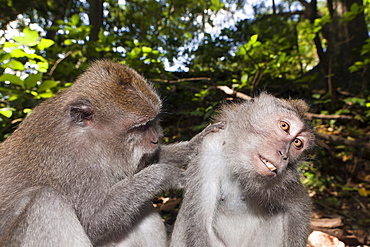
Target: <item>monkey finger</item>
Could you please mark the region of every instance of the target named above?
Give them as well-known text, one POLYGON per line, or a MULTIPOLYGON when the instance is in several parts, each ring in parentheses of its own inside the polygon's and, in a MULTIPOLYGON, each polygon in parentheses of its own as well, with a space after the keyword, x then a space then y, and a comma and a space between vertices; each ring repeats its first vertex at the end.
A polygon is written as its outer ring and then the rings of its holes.
POLYGON ((180 171, 180 173, 175 184, 174 189, 183 190, 185 187, 186 182, 185 178, 184 171, 179 169, 180 171))
POLYGON ((152 167, 158 169, 158 172, 165 174, 162 178, 162 186, 161 184, 162 189, 166 190, 173 189, 183 189, 185 186, 185 177, 184 172, 182 169, 175 167, 171 165, 163 164, 155 164, 157 165, 152 165, 152 167))
POLYGON ((212 124, 208 125, 201 133, 203 136, 204 134, 204 136, 209 134, 210 133, 217 132, 222 129, 225 129, 226 125, 226 122, 222 121, 220 122, 219 122, 212 124))
POLYGON ((226 127, 226 122, 224 121, 220 122, 218 122, 210 125, 206 128, 210 128, 210 131, 213 132, 217 132, 222 129, 225 129, 226 127))

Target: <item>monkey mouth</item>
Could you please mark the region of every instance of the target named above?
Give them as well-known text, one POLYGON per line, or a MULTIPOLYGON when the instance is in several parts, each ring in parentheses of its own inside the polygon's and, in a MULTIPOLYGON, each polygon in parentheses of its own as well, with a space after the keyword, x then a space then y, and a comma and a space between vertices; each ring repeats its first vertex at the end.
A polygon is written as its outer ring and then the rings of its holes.
POLYGON ((261 157, 259 157, 262 162, 269 170, 275 173, 277 172, 277 169, 275 165, 274 165, 268 160, 260 156, 261 157))

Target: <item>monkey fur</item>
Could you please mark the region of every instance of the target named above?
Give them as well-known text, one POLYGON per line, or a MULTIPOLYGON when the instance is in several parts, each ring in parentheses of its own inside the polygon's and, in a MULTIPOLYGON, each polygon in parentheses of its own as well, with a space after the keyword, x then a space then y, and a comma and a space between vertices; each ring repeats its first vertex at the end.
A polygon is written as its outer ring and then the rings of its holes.
POLYGON ((165 246, 167 242, 164 226, 158 213, 154 211, 150 201, 154 195, 171 188, 183 188, 183 171, 177 167, 187 162, 195 154, 203 136, 217 128, 211 126, 188 142, 171 145, 158 145, 162 134, 158 118, 161 108, 161 101, 153 87, 132 69, 123 65, 107 61, 97 61, 65 91, 39 105, 0 146, 0 246, 54 247, 59 246, 165 246))
POLYGON ((285 100, 276 98, 266 93, 262 93, 253 100, 239 104, 225 105, 215 121, 225 121, 226 128, 216 133, 212 133, 204 138, 199 153, 190 163, 185 173, 186 182, 184 197, 175 225, 170 246, 175 247, 223 247, 241 246, 256 247, 264 246, 275 247, 305 247, 309 230, 311 203, 307 192, 301 182, 297 168, 301 163, 303 152, 311 147, 314 139, 312 132, 305 120, 304 114, 309 108, 303 100, 285 100))

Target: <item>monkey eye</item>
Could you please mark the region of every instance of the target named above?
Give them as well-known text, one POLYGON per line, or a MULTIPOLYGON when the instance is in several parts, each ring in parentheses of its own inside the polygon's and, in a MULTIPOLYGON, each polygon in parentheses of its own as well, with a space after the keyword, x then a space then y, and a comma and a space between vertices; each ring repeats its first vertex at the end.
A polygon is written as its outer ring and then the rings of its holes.
POLYGON ((298 138, 295 138, 293 142, 294 146, 299 149, 303 147, 303 141, 298 138))
POLYGON ((285 131, 287 132, 287 130, 288 132, 290 127, 288 123, 284 121, 280 121, 279 124, 280 128, 285 131))

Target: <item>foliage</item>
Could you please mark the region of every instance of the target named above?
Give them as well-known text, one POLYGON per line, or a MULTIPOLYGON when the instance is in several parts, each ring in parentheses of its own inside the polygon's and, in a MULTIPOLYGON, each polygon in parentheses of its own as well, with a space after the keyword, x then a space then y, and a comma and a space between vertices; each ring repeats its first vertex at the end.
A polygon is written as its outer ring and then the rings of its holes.
POLYGON ((369 69, 370 59, 370 39, 367 39, 366 44, 363 45, 361 49, 361 56, 362 60, 356 61, 353 65, 349 67, 349 70, 351 73, 356 72, 362 70, 367 70, 369 69))
POLYGON ((11 127, 14 120, 24 117, 34 107, 40 103, 40 99, 50 98, 54 95, 53 90, 59 83, 51 78, 47 79, 42 79, 44 73, 48 71, 49 67, 49 63, 43 56, 44 50, 53 45, 54 41, 40 37, 38 32, 27 27, 22 30, 19 36, 15 36, 11 39, 3 43, 0 52, 0 61, 2 72, 0 79, 0 93, 1 99, 0 108, 0 123, 2 128, 1 139, 3 139, 8 133, 12 131, 11 127))

